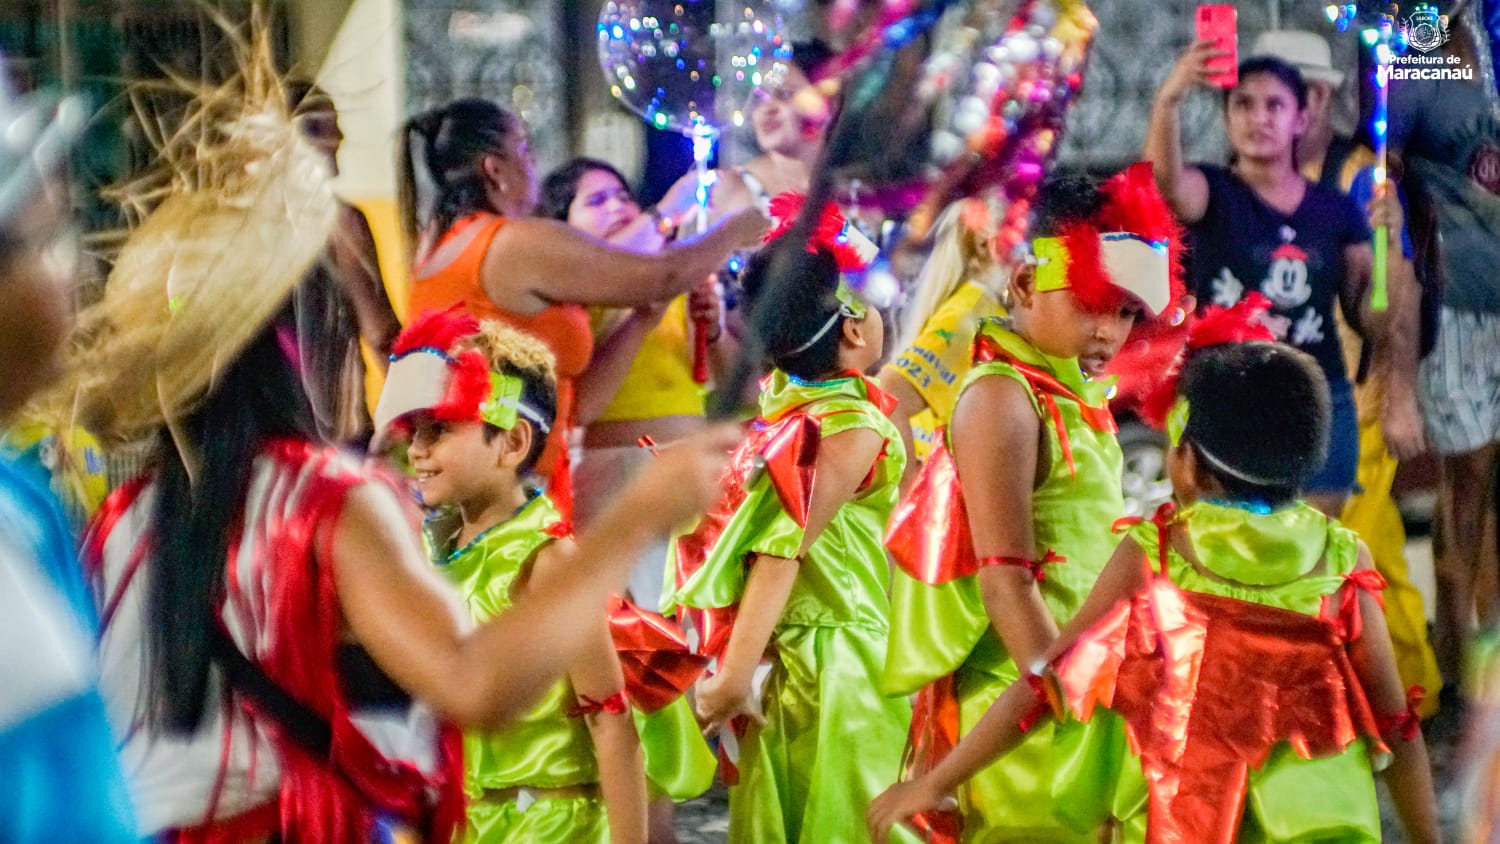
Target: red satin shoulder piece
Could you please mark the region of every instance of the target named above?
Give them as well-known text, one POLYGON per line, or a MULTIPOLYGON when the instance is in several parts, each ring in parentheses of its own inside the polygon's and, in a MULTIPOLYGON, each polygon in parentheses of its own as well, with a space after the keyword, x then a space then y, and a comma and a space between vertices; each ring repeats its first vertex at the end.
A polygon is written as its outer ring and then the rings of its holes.
MULTIPOLYGON (((724 492, 720 500, 702 519, 694 531, 676 539, 675 582, 680 589, 703 566, 731 520, 747 497, 747 488, 762 468, 770 474, 773 487, 791 516, 805 524, 816 460, 817 422, 806 414, 797 413, 768 426, 759 420, 752 424, 749 435, 732 454, 720 484, 724 492)), ((734 612, 733 606, 687 611, 700 634, 700 652, 718 657, 727 645, 734 612)))
POLYGON ((912 487, 899 503, 892 515, 885 539, 886 546, 898 566, 910 576, 925 584, 938 585, 977 573, 979 566, 973 546, 962 489, 959 484, 954 459, 946 444, 946 431, 938 430, 933 449, 923 464, 912 487))
POLYGON ((658 711, 674 701, 701 677, 709 662, 708 657, 692 653, 679 625, 659 614, 648 611, 617 595, 612 599, 609 614, 610 629, 625 681, 625 693, 634 707, 648 714, 658 711))
POLYGON ((1182 591, 1164 577, 1157 577, 1130 601, 1121 603, 1050 666, 1055 704, 1086 720, 1096 705, 1105 705, 1123 716, 1132 746, 1140 755, 1149 793, 1146 841, 1154 844, 1228 844, 1235 840, 1243 813, 1249 769, 1262 765, 1278 742, 1287 741, 1305 759, 1340 753, 1363 735, 1384 751, 1378 728, 1335 625, 1322 618, 1224 597, 1182 591))
POLYGON ((762 442, 757 451, 772 486, 786 511, 799 526, 805 527, 807 519, 820 439, 820 420, 803 412, 785 418, 765 429, 762 442))

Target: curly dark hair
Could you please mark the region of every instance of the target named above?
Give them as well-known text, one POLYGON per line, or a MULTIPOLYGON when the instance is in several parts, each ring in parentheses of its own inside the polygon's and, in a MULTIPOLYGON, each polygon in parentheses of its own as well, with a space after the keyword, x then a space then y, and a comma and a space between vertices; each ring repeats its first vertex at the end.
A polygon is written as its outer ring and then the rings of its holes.
POLYGON ((1211 346, 1197 352, 1186 362, 1177 392, 1189 402, 1189 417, 1182 440, 1197 449, 1200 468, 1221 484, 1230 498, 1280 504, 1296 499, 1302 484, 1320 469, 1326 457, 1331 421, 1331 403, 1325 375, 1312 357, 1284 344, 1258 341, 1211 346))

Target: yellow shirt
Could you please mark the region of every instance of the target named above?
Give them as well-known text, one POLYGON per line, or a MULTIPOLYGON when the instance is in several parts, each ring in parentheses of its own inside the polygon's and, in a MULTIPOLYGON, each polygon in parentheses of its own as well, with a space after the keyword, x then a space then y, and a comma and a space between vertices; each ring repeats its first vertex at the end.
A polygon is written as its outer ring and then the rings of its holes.
POLYGON ((110 491, 102 448, 94 436, 81 427, 70 429, 62 436, 50 426, 35 421, 16 424, 0 440, 0 446, 12 452, 24 463, 29 464, 49 477, 53 491, 62 502, 71 521, 80 529, 95 514, 110 491))
POLYGON ((687 296, 683 295, 672 301, 659 323, 643 340, 642 345, 616 395, 598 420, 602 422, 656 418, 678 415, 704 416, 706 410, 704 385, 697 384, 692 377, 691 331, 686 308, 687 296))
POLYGON ((960 387, 971 366, 972 344, 980 320, 1005 314, 995 295, 985 287, 973 282, 965 282, 929 318, 916 340, 885 368, 896 370, 910 382, 927 404, 927 408, 911 417, 915 454, 920 461, 930 452, 935 431, 948 423, 957 400, 960 387))

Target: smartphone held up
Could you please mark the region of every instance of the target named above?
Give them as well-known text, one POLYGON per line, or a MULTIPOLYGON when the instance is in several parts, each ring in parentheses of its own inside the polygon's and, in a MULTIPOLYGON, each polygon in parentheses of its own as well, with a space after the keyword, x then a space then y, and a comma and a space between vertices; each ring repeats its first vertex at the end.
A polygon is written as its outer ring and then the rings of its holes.
POLYGON ((1238 65, 1237 11, 1234 5, 1226 3, 1200 5, 1196 11, 1196 33, 1199 40, 1214 40, 1216 48, 1228 54, 1213 60, 1212 65, 1217 72, 1209 79, 1210 83, 1225 89, 1231 89, 1237 84, 1238 65))

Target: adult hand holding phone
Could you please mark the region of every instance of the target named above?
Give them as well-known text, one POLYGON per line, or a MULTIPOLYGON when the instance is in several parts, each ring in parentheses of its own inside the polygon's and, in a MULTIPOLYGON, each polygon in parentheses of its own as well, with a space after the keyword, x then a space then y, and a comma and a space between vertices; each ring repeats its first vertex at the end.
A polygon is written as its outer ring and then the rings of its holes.
POLYGON ((1209 84, 1228 90, 1237 85, 1238 67, 1237 9, 1231 3, 1200 5, 1196 11, 1196 30, 1198 40, 1211 40, 1220 54, 1209 61, 1214 71, 1204 80, 1209 84))
POLYGON ((1188 46, 1158 91, 1157 102, 1175 108, 1194 84, 1214 85, 1220 71, 1217 63, 1228 54, 1218 48, 1214 40, 1200 38, 1188 46))

